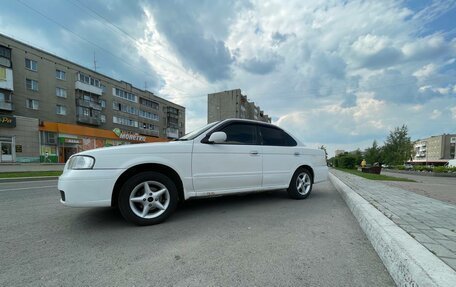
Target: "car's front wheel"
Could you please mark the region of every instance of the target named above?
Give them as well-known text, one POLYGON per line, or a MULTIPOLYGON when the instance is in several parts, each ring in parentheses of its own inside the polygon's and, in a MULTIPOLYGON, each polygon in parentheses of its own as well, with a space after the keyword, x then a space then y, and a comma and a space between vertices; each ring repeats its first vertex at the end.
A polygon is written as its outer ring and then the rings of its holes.
POLYGON ((310 194, 313 186, 312 181, 311 173, 306 169, 304 168, 299 168, 294 174, 291 181, 288 189, 288 193, 291 198, 296 199, 303 199, 307 198, 310 194))
POLYGON ((119 194, 119 210, 125 219, 138 225, 149 225, 161 223, 170 216, 177 206, 178 198, 177 189, 173 181, 163 174, 155 172, 142 172, 127 180, 122 187, 119 194))

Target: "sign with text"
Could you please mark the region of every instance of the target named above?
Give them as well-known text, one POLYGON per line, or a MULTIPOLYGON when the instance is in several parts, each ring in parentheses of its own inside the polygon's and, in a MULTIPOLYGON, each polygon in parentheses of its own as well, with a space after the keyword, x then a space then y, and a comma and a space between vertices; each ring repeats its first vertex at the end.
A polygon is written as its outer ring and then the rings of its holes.
POLYGON ((12 128, 16 127, 16 118, 14 116, 0 115, 0 127, 3 127, 12 128))
POLYGON ((135 141, 146 142, 146 136, 139 135, 138 133, 134 133, 128 132, 123 131, 118 128, 114 128, 113 131, 120 139, 127 140, 135 141))
POLYGON ((61 144, 73 144, 82 145, 82 139, 74 138, 59 137, 59 140, 61 144))

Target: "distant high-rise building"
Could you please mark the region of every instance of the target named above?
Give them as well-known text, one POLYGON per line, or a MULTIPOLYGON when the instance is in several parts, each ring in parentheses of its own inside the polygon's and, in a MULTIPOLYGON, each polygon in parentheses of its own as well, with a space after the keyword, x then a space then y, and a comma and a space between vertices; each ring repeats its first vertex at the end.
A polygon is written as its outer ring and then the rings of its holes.
POLYGON ((248 101, 247 95, 242 95, 240 88, 216 93, 208 94, 208 123, 223 120, 229 118, 236 118, 256 120, 270 123, 271 119, 268 115, 264 114, 263 110, 253 102, 248 101))
POLYGON ((132 143, 163 141, 177 138, 185 134, 185 108, 157 96, 151 92, 137 88, 126 82, 117 80, 49 53, 0 34, 0 143, 1 147, 0 162, 64 162, 74 153, 93 148, 132 143))

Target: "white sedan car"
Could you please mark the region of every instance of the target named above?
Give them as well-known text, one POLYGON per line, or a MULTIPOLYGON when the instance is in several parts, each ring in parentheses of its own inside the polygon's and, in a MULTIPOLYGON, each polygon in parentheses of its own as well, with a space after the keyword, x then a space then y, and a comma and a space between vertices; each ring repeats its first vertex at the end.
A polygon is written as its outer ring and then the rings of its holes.
POLYGON ((294 199, 305 199, 311 193, 313 184, 327 180, 328 171, 323 150, 304 148, 300 142, 277 126, 256 121, 229 119, 219 122, 212 123, 173 142, 127 145, 90 150, 73 155, 66 164, 58 183, 62 203, 67 206, 84 207, 102 207, 113 206, 118 208, 125 219, 139 225, 157 224, 165 220, 176 208, 178 202, 193 198, 282 189, 287 189, 289 196, 294 199))

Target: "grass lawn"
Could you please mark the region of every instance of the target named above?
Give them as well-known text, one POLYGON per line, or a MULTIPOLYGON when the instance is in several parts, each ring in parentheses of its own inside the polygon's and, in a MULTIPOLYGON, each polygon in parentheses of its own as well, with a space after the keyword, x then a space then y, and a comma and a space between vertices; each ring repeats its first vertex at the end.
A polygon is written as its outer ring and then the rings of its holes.
POLYGON ((13 178, 32 177, 53 176, 60 176, 62 173, 62 171, 35 171, 31 172, 1 172, 0 174, 0 178, 13 178))
POLYGON ((382 175, 366 173, 364 173, 355 169, 349 169, 335 168, 338 170, 350 173, 367 179, 374 180, 394 181, 396 181, 415 182, 415 181, 410 179, 397 177, 382 175))

